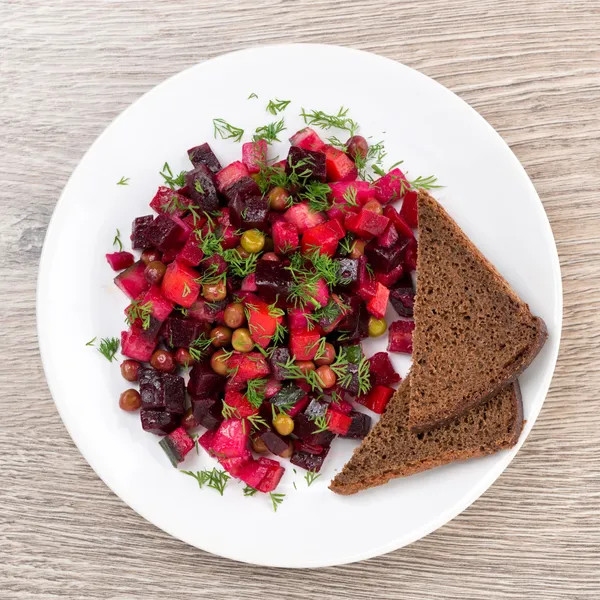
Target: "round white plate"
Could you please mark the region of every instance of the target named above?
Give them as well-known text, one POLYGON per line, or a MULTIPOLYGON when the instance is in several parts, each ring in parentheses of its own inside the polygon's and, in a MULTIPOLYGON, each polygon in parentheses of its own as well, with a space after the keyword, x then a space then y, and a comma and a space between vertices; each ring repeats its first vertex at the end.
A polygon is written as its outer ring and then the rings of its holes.
MULTIPOLYGON (((168 533, 196 547, 240 561, 282 567, 321 567, 366 559, 402 547, 438 528, 470 505, 504 470, 533 426, 549 387, 558 351, 562 312, 561 280, 555 243, 544 209, 526 173, 500 136, 467 104, 432 79, 391 60, 351 49, 317 45, 285 45, 250 49, 222 56, 184 71, 147 93, 116 119, 94 143, 72 175, 58 203, 48 229, 40 266, 37 313, 40 347, 48 383, 62 419, 82 454, 106 484, 138 513, 168 533), (194 480, 174 470, 158 445, 158 438, 141 430, 138 414, 126 414, 118 408, 118 395, 129 385, 121 378, 117 362, 110 363, 85 343, 93 337, 120 336, 127 299, 112 283, 113 274, 103 255, 111 250, 116 227, 127 241, 133 217, 151 213, 148 204, 162 180, 158 172, 168 160, 174 172, 190 168, 185 150, 208 140, 223 164, 240 159, 241 145, 228 140, 214 140, 212 118, 221 117, 246 130, 245 142, 256 127, 277 119, 265 111, 269 98, 292 100, 283 115, 287 128, 282 141, 301 127, 300 107, 334 112, 343 104, 361 127, 361 134, 386 142, 388 165, 402 159, 410 177, 434 174, 445 187, 434 192, 453 217, 548 326, 549 339, 540 355, 521 378, 526 425, 517 448, 493 456, 439 468, 349 497, 337 496, 327 489, 329 481, 349 457, 357 442, 336 439, 320 477, 309 488, 301 473, 288 468, 278 491, 287 495, 275 514, 268 496, 243 497, 241 483, 230 481, 223 497, 211 489, 199 490, 194 480), (129 186, 116 186, 122 176, 129 177, 129 186)), ((211 458, 193 454, 182 467, 194 470, 214 466, 211 458)), ((387 339, 365 343, 367 355, 386 347, 387 339)), ((393 360, 404 375, 409 359, 396 355, 393 360)), ((283 143, 271 153, 285 156, 287 145, 283 143)), ((387 320, 396 318, 391 308, 387 320)))

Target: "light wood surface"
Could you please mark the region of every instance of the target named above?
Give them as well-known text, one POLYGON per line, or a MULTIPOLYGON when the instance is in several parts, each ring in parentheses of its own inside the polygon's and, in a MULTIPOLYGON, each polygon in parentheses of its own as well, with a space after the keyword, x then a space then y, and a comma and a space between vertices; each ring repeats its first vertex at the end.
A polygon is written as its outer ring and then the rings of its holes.
MULTIPOLYGON (((219 599, 490 599, 598 599, 600 595, 600 239, 600 1, 596 0, 451 0, 405 1, 256 0, 188 1, 0 0, 0 402, 0 598, 13 600, 61 598, 160 599, 181 597, 219 599), (148 89, 179 70, 232 49, 274 42, 323 42, 352 46, 394 58, 433 77, 465 99, 495 127, 518 155, 542 198, 557 241, 563 271, 565 316, 560 357, 551 390, 534 430, 513 463, 487 493, 458 518, 425 539, 392 554, 350 566, 310 571, 274 570, 241 565, 198 551, 162 533, 123 504, 92 471, 69 438, 48 392, 38 354, 35 327, 35 289, 38 261, 48 220, 66 180, 90 144, 115 116, 148 89)), ((312 77, 331 76, 324 65, 307 65, 312 77)), ((264 532, 283 546, 290 542, 282 532, 264 532)), ((375 85, 365 73, 356 75, 360 85, 375 85)))

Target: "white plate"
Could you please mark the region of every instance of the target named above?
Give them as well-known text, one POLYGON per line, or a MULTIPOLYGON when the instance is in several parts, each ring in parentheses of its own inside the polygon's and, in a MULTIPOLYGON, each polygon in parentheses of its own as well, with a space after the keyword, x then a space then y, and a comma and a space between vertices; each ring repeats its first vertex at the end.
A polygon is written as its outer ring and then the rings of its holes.
MULTIPOLYGON (((174 171, 189 168, 186 149, 208 140, 223 164, 240 158, 241 145, 213 138, 212 118, 222 117, 250 132, 257 126, 276 120, 264 110, 270 98, 291 99, 292 103, 283 114, 290 135, 302 126, 300 107, 334 111, 344 104, 360 124, 363 135, 385 140, 390 164, 402 158, 410 176, 435 174, 445 186, 436 195, 454 218, 547 325, 550 339, 521 380, 527 422, 519 446, 532 428, 548 390, 558 351, 562 313, 562 297, 559 264, 553 236, 541 203, 523 168, 497 133, 468 105, 435 81, 405 66, 375 55, 339 47, 315 45, 286 45, 251 49, 222 56, 184 71, 150 91, 118 117, 93 144, 71 177, 57 205, 46 236, 38 284, 38 332, 46 376, 61 417, 83 456, 111 489, 141 515, 170 534, 203 550, 249 563, 286 567, 317 567, 346 563, 376 556, 404 546, 438 528, 466 508, 493 483, 514 456, 518 448, 486 458, 448 466, 403 479, 352 497, 340 497, 327 490, 328 482, 350 455, 357 442, 336 439, 320 478, 309 488, 302 476, 288 469, 279 490, 287 495, 275 514, 267 497, 242 497, 242 484, 230 482, 223 498, 211 489, 198 490, 196 483, 170 466, 154 436, 141 431, 138 414, 126 414, 118 408, 117 398, 128 385, 121 377, 116 363, 111 364, 85 343, 95 336, 118 336, 123 326, 124 295, 112 283, 113 274, 103 255, 111 250, 116 227, 127 237, 133 217, 150 213, 148 204, 161 180, 158 171, 167 159, 174 171), (127 187, 115 185, 122 176, 131 178, 127 187), (260 99, 246 99, 255 92, 260 99)), ((211 458, 194 456, 185 462, 185 469, 212 467, 211 458)), ((387 340, 365 343, 368 354, 385 347, 387 340)), ((395 356, 396 364, 405 374, 409 360, 395 356)))

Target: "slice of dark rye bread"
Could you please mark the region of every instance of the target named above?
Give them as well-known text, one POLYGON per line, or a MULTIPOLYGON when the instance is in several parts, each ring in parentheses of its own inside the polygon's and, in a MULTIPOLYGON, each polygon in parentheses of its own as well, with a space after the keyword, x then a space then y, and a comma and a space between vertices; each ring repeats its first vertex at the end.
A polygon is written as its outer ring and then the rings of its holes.
POLYGON ((408 425, 408 411, 410 399, 410 376, 402 382, 390 401, 381 419, 354 452, 350 460, 331 482, 329 488, 337 494, 350 495, 365 489, 386 483, 391 479, 406 476, 454 461, 487 455, 513 446, 519 438, 523 423, 523 416, 520 390, 517 382, 510 384, 487 402, 476 407, 447 425, 421 433, 413 432, 408 425))
POLYGON ((409 414, 409 426, 416 431, 423 431, 444 424, 495 395, 502 388, 516 379, 540 351, 547 337, 544 321, 532 315, 527 304, 519 298, 500 274, 472 243, 437 201, 421 189, 418 198, 419 242, 417 265, 417 290, 414 309, 413 360, 409 414))

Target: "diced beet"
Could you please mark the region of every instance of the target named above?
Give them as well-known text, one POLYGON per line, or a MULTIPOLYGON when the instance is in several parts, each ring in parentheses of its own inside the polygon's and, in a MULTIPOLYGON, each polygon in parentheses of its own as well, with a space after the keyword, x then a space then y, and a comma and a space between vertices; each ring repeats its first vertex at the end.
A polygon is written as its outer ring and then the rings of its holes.
POLYGON ((200 207, 200 209, 206 212, 210 212, 218 209, 219 205, 219 201, 213 175, 210 169, 205 164, 200 164, 185 174, 185 179, 186 187, 188 187, 191 198, 196 206, 200 207))
POLYGON ((295 134, 289 139, 291 146, 296 146, 306 150, 321 151, 325 145, 325 144, 313 129, 306 127, 295 134))
POLYGON ((276 489, 285 471, 286 470, 275 461, 261 457, 258 461, 260 465, 268 466, 269 468, 268 472, 258 485, 256 489, 263 493, 269 493, 276 489))
POLYGON ((188 316, 193 319, 206 323, 211 323, 215 321, 219 315, 224 309, 227 304, 227 300, 213 303, 209 303, 203 298, 199 298, 189 307, 188 316))
POLYGON ((329 289, 327 284, 323 278, 319 278, 315 283, 315 288, 314 293, 312 297, 322 308, 328 304, 330 296, 329 289))
POLYGON ((406 178, 402 171, 398 168, 396 168, 391 171, 374 182, 373 185, 375 192, 376 198, 380 203, 385 204, 396 201, 402 197, 404 191, 407 187, 406 178))
POLYGON ((333 433, 327 430, 316 433, 314 432, 319 429, 313 420, 303 413, 299 413, 294 418, 294 433, 297 437, 310 444, 315 445, 327 445, 332 441, 335 436, 333 433))
POLYGON ((298 331, 290 333, 290 343, 289 345, 290 351, 296 360, 304 361, 305 360, 312 360, 317 352, 320 339, 320 334, 313 330, 307 330, 303 332, 298 331))
POLYGON ((287 363, 291 356, 288 348, 282 347, 274 348, 269 359, 269 362, 273 376, 276 380, 281 381, 287 379, 289 375, 286 369, 281 366, 287 363))
POLYGON ((294 448, 296 452, 305 452, 309 454, 316 455, 322 454, 325 446, 309 444, 297 438, 294 442, 294 448))
POLYGON ((200 285, 198 281, 199 276, 197 272, 185 265, 175 261, 168 265, 168 266, 162 281, 161 288, 163 295, 169 300, 184 307, 188 308, 192 306, 198 297, 200 292, 200 285))
POLYGON ((255 379, 264 377, 270 375, 271 371, 268 363, 264 356, 258 352, 250 352, 248 353, 235 353, 229 360, 229 365, 233 372, 230 377, 230 380, 237 383, 244 383, 251 379, 255 379))
POLYGON ((208 273, 211 275, 218 275, 222 274, 226 272, 228 267, 227 263, 223 257, 219 254, 214 254, 211 256, 209 256, 204 259, 201 266, 204 273, 208 273))
POLYGON ((177 414, 173 414, 166 411, 149 410, 143 409, 140 412, 140 417, 143 430, 158 435, 165 435, 170 433, 178 427, 181 419, 181 416, 177 414))
POLYGON ((269 451, 273 454, 277 456, 281 456, 288 448, 288 442, 281 436, 270 429, 267 429, 258 436, 263 442, 269 451))
POLYGON ((215 174, 223 168, 208 143, 203 144, 192 148, 187 151, 188 156, 194 167, 198 167, 201 163, 208 167, 213 174, 215 174))
POLYGON ((331 197, 335 203, 347 204, 347 199, 349 198, 353 199, 355 197, 358 204, 363 205, 370 200, 375 199, 375 190, 367 181, 341 181, 334 183, 330 183, 331 193, 331 197))
POLYGON ((190 319, 185 319, 177 317, 169 317, 164 324, 162 334, 163 338, 168 345, 173 348, 189 348, 192 343, 201 336, 199 335, 204 332, 204 326, 198 321, 190 319))
POLYGON ((258 409, 251 404, 243 393, 233 390, 228 390, 225 394, 224 401, 228 406, 235 410, 234 415, 239 418, 242 418, 257 414, 258 414, 258 409))
POLYGON ((361 209, 355 220, 352 215, 345 219, 346 228, 364 239, 371 239, 382 234, 385 230, 390 222, 388 218, 369 210, 361 209))
POLYGON ((142 406, 144 409, 163 410, 176 414, 183 414, 185 411, 185 386, 183 378, 177 375, 168 373, 163 373, 150 368, 139 369, 138 376, 142 406))
POLYGON ((268 223, 268 201, 266 197, 258 196, 250 198, 244 202, 238 199, 230 202, 229 206, 231 210, 231 218, 232 222, 237 228, 250 229, 254 228, 262 231, 266 230, 268 223))
POLYGON ((204 255, 202 250, 200 247, 201 238, 196 233, 192 233, 188 238, 182 249, 177 256, 178 261, 188 266, 197 267, 200 263, 204 255))
POLYGON ((146 266, 142 261, 137 261, 124 271, 118 274, 114 279, 115 284, 131 299, 137 298, 141 294, 147 291, 150 287, 150 285, 145 278, 144 273, 146 266))
POLYGON ((418 227, 418 215, 417 204, 418 194, 417 190, 408 190, 405 194, 399 214, 409 226, 415 229, 418 227))
POLYGON ((299 245, 299 236, 297 227, 292 223, 284 221, 278 221, 272 225, 272 235, 274 246, 274 251, 278 254, 282 255, 288 253, 297 249, 299 245))
POLYGON ((223 420, 222 411, 222 401, 217 398, 210 398, 206 397, 202 398, 192 397, 192 408, 194 419, 201 425, 212 431, 217 428, 223 420))
POLYGON ((388 288, 396 283, 403 276, 404 270, 402 264, 398 264, 395 268, 388 272, 383 273, 379 272, 375 272, 375 280, 388 288))
POLYGON ((241 287, 241 291, 251 292, 255 292, 259 290, 256 283, 256 277, 255 273, 251 273, 245 277, 242 282, 241 287))
POLYGON ((352 420, 350 427, 346 434, 341 434, 341 437, 353 439, 364 439, 368 433, 371 427, 372 418, 368 415, 357 411, 352 411, 349 415, 352 420))
POLYGON ((353 396, 358 395, 359 391, 359 379, 358 375, 359 369, 358 365, 351 362, 348 364, 346 372, 348 374, 342 383, 340 383, 340 387, 353 396))
POLYGON ((250 199, 262 196, 259 186, 253 178, 249 176, 244 176, 239 179, 222 191, 230 206, 238 201, 241 205, 245 206, 250 199))
POLYGON ((148 227, 154 222, 154 218, 151 214, 147 216, 138 217, 133 221, 132 228, 132 232, 131 236, 132 246, 133 249, 143 249, 150 248, 152 244, 151 243, 147 236, 148 227))
POLYGON ((356 398, 358 399, 356 400, 377 414, 382 414, 390 399, 394 393, 394 389, 383 385, 375 385, 365 397, 356 398))
POLYGON ((149 340, 142 335, 141 333, 132 330, 121 332, 121 353, 129 358, 144 362, 148 362, 152 355, 156 346, 156 342, 153 340, 149 340))
POLYGON ((325 153, 326 159, 326 170, 327 180, 332 182, 345 181, 352 181, 357 179, 358 172, 354 162, 347 154, 338 149, 331 146, 326 146, 321 150, 325 153))
POLYGON ((398 320, 389 325, 388 351, 412 354, 413 347, 412 344, 412 337, 415 324, 413 320, 398 320))
POLYGON ((400 317, 412 317, 414 304, 415 293, 412 287, 410 288, 401 288, 390 289, 390 302, 400 317))
POLYGON ((328 430, 337 435, 344 435, 348 433, 352 423, 352 418, 349 416, 337 411, 329 409, 327 413, 328 430))
POLYGON ((134 262, 134 256, 130 252, 123 251, 119 252, 116 252, 105 255, 108 262, 111 268, 115 271, 119 271, 127 268, 131 266, 134 262))
POLYGON ((163 252, 161 262, 167 265, 174 261, 178 253, 182 250, 183 246, 182 245, 178 245, 163 252))
POLYGON ((214 372, 209 363, 196 363, 190 371, 190 378, 187 387, 189 394, 198 398, 204 397, 215 398, 223 391, 226 379, 225 377, 214 372))
POLYGON ((222 193, 227 188, 243 177, 247 177, 249 173, 245 165, 240 161, 235 161, 230 164, 217 173, 216 172, 215 178, 217 189, 222 193))
POLYGON ((323 254, 332 257, 335 255, 339 240, 343 235, 339 238, 328 223, 322 223, 306 230, 302 236, 301 245, 301 252, 306 255, 318 250, 320 254, 323 254))
POLYGON ((167 215, 161 213, 146 230, 146 234, 150 242, 152 247, 159 249, 163 252, 177 245, 180 241, 181 227, 172 219, 167 215))
POLYGON ((234 248, 239 245, 240 237, 237 233, 237 229, 231 224, 231 212, 230 208, 226 207, 221 210, 221 216, 217 218, 218 228, 218 235, 222 238, 221 243, 222 248, 225 250, 234 248))
POLYGON ((241 419, 227 419, 221 424, 216 432, 212 442, 211 448, 214 454, 220 457, 230 458, 244 455, 249 443, 249 429, 241 419))
POLYGON ((399 235, 394 224, 391 221, 386 228, 385 232, 377 238, 377 244, 382 247, 389 248, 395 245, 399 238, 399 235))
POLYGON ((372 315, 379 319, 384 318, 387 307, 389 295, 389 289, 385 286, 378 282, 376 282, 376 290, 375 297, 368 302, 367 309, 372 315))
POLYGON ((164 451, 174 467, 177 467, 179 463, 181 463, 189 452, 194 446, 194 441, 183 427, 179 427, 159 441, 159 444, 164 451))
POLYGON ((302 234, 307 230, 320 224, 325 222, 327 218, 325 214, 321 212, 315 212, 310 209, 308 203, 302 202, 291 207, 284 213, 284 217, 287 222, 296 226, 298 233, 302 234))
POLYGON ((216 432, 212 430, 208 430, 201 435, 198 439, 198 443, 200 447, 201 447, 207 452, 212 455, 210 448, 211 448, 213 439, 216 432))
POLYGON ((318 455, 311 454, 306 452, 295 452, 289 461, 294 465, 308 471, 319 472, 330 449, 329 447, 324 447, 322 453, 318 455))
POLYGON ((188 205, 192 204, 191 199, 176 191, 172 190, 168 187, 164 186, 160 186, 155 195, 150 203, 150 207, 160 215, 175 216, 180 216, 184 214, 188 205))
POLYGON ((255 142, 247 142, 242 145, 242 161, 247 168, 249 173, 258 173, 261 169, 261 167, 265 165, 267 160, 267 142, 264 140, 260 140, 255 142))
POLYGON ((418 247, 416 238, 409 239, 409 242, 404 250, 404 254, 402 260, 407 272, 411 272, 417 269, 417 253, 418 247))
MULTIPOLYGON (((286 411, 288 415, 292 418, 294 418, 307 407, 310 401, 309 397, 305 389, 305 394, 296 404, 286 411)), ((299 384, 304 383, 303 381, 299 384)))
POLYGON ((252 488, 257 489, 261 482, 271 470, 270 464, 262 464, 257 461, 252 459, 240 469, 238 477, 245 483, 252 488))
POLYGON ((264 391, 264 395, 266 399, 270 399, 274 397, 282 388, 282 384, 275 377, 271 377, 266 383, 264 391))
MULTIPOLYGON (((248 327, 251 336, 254 342, 263 348, 268 346, 276 331, 278 325, 282 324, 282 317, 273 313, 268 305, 257 298, 250 298, 251 301, 246 300, 245 305, 247 311, 248 323, 248 327)), ((280 264, 278 263, 267 263, 270 264, 280 264)))
POLYGON ((324 152, 308 150, 291 145, 288 155, 286 165, 286 174, 289 175, 294 172, 299 175, 309 171, 309 174, 301 177, 302 181, 315 180, 324 183, 326 180, 326 158, 324 152))
POLYGON ((220 458, 219 462, 224 469, 234 477, 239 477, 242 472, 243 467, 249 463, 252 459, 252 455, 250 451, 246 450, 247 451, 240 456, 229 458, 220 458))
MULTIPOLYGON (((141 318, 137 318, 131 325, 130 331, 136 336, 139 336, 155 345, 157 342, 157 338, 162 326, 162 322, 156 319, 151 313, 147 322, 143 322, 141 318)), ((128 311, 129 307, 126 310, 126 314, 129 315, 128 311)))
POLYGON ((287 315, 288 327, 290 332, 299 331, 303 331, 309 328, 309 321, 306 315, 310 312, 305 308, 296 307, 292 307, 287 309, 287 315))
POLYGON ((350 306, 350 311, 343 320, 339 323, 339 332, 344 334, 345 339, 353 341, 364 339, 368 337, 368 330, 369 314, 363 302, 356 296, 345 296, 343 301, 350 306))
POLYGON ((390 220, 394 225, 400 237, 407 238, 409 239, 415 237, 409 225, 405 221, 398 213, 393 206, 385 206, 383 214, 390 219, 390 220))
POLYGON ((338 266, 338 274, 341 280, 341 285, 350 285, 358 280, 358 259, 348 258, 344 258, 340 259, 336 259, 338 266))
POLYGON ((292 285, 292 275, 290 270, 285 268, 284 264, 280 262, 268 261, 264 260, 257 263, 255 274, 255 282, 261 295, 266 293, 269 298, 278 294, 284 297, 289 293, 292 285))
POLYGON ((337 294, 333 293, 330 300, 327 305, 327 309, 324 314, 319 320, 318 325, 325 334, 333 332, 348 312, 350 308, 345 305, 337 294))
MULTIPOLYGON (((343 414, 349 414, 353 411, 352 404, 342 399, 335 402, 333 400, 330 404, 330 409, 339 412, 343 414)), ((342 391, 343 394, 343 390, 342 391)))
POLYGON ((388 272, 394 269, 401 261, 404 249, 408 241, 403 239, 397 244, 390 248, 379 247, 374 239, 365 246, 365 253, 369 262, 375 270, 382 272, 388 272))
POLYGON ((395 370, 391 362, 387 352, 378 352, 369 358, 371 375, 374 385, 390 385, 399 382, 401 379, 399 375, 395 370))

